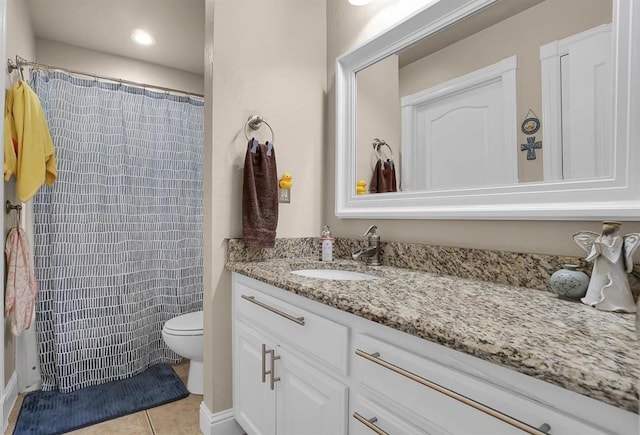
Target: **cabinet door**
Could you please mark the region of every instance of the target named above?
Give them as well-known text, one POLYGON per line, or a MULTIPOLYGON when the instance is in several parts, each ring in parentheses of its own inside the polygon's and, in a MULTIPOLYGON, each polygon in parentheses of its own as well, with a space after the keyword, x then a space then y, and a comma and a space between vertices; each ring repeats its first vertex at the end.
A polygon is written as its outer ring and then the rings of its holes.
POLYGON ((263 357, 268 360, 264 361, 266 370, 270 370, 270 359, 262 354, 262 344, 266 344, 268 349, 274 348, 260 335, 240 322, 237 322, 235 331, 234 380, 234 398, 235 418, 248 435, 275 435, 276 413, 276 398, 275 391, 270 390, 269 376, 266 376, 266 382, 262 384, 263 357))
POLYGON ((277 425, 279 435, 339 435, 347 433, 347 389, 345 385, 299 359, 294 357, 292 353, 282 349, 280 354, 281 358, 276 362, 276 376, 282 378, 276 383, 278 416, 277 425))

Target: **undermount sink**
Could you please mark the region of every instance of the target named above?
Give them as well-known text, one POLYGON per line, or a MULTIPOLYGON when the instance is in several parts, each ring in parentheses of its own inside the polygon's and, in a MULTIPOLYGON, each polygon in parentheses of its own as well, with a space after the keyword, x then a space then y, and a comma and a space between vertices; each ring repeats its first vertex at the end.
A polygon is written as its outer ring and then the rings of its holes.
POLYGON ((308 277, 315 278, 333 280, 373 280, 379 278, 376 276, 364 273, 345 270, 331 269, 303 269, 291 271, 292 274, 308 277))

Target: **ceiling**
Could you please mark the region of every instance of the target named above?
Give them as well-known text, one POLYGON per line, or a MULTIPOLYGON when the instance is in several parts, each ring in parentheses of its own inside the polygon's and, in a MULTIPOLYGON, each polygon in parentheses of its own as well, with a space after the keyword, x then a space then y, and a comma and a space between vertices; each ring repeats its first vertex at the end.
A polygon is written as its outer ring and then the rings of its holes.
POLYGON ((37 37, 112 54, 141 60, 198 74, 204 74, 204 32, 205 0, 28 0, 34 31, 37 37), (143 29, 151 33, 156 40, 156 44, 148 47, 138 45, 131 40, 130 36, 133 30, 138 28, 143 29))

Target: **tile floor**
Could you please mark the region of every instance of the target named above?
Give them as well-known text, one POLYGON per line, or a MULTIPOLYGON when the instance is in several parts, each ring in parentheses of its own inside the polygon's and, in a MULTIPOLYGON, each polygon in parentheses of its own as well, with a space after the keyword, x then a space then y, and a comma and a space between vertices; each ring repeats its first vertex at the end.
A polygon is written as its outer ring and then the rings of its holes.
MULTIPOLYGON (((109 434, 144 435, 198 435, 202 433, 199 428, 199 407, 203 396, 190 394, 187 398, 143 411, 87 427, 70 433, 76 435, 105 435, 109 434)), ((12 435, 23 398, 20 394, 9 418, 9 425, 4 435, 12 435)), ((186 385, 188 370, 188 363, 182 363, 174 366, 176 372, 186 385)))

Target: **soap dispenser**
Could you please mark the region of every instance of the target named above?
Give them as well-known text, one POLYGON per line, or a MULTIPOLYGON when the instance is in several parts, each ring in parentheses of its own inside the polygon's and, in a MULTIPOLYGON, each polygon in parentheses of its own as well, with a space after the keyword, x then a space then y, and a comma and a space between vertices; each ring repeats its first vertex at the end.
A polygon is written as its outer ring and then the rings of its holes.
POLYGON ((320 239, 321 249, 321 261, 326 262, 333 262, 333 245, 335 238, 332 237, 329 226, 325 225, 323 228, 320 239))

